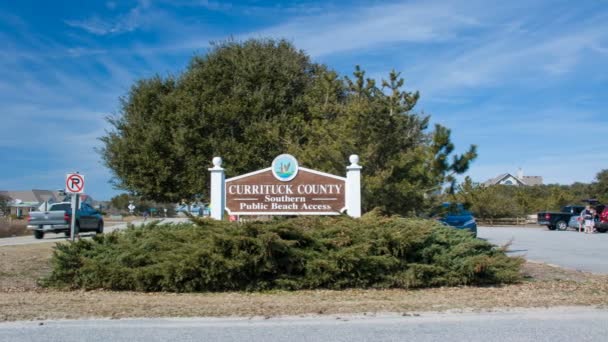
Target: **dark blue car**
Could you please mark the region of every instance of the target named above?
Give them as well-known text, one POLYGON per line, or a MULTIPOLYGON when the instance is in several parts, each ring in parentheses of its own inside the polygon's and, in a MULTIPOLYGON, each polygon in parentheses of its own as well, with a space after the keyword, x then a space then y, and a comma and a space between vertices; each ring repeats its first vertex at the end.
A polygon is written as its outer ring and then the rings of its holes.
POLYGON ((451 226, 458 229, 466 229, 472 232, 477 237, 477 226, 476 221, 473 215, 470 211, 466 210, 462 204, 442 203, 442 214, 440 214, 435 218, 444 224, 451 226))

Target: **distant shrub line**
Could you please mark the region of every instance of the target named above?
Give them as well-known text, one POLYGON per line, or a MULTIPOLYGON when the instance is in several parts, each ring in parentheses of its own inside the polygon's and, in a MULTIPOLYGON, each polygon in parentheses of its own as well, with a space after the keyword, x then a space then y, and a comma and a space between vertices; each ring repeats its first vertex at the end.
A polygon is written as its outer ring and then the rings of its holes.
POLYGON ((54 252, 52 274, 43 282, 48 286, 68 288, 182 292, 285 289, 290 290, 323 288, 328 289, 361 288, 419 288, 424 287, 512 283, 519 281, 522 258, 508 258, 503 251, 486 242, 472 237, 468 232, 451 229, 427 220, 379 216, 372 213, 360 219, 344 217, 305 217, 265 222, 233 223, 198 219, 191 223, 175 225, 153 225, 97 236, 91 240, 81 240, 74 243, 58 244, 54 252))

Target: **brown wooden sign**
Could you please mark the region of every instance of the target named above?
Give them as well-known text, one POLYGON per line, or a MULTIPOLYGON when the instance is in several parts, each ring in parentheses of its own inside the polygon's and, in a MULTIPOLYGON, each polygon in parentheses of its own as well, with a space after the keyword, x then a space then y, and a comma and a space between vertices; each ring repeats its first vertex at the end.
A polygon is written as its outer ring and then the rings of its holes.
POLYGON ((225 186, 226 202, 226 208, 230 215, 336 215, 345 210, 345 178, 305 168, 299 167, 295 158, 291 160, 278 160, 283 163, 274 162, 272 167, 232 178, 226 180, 225 186))

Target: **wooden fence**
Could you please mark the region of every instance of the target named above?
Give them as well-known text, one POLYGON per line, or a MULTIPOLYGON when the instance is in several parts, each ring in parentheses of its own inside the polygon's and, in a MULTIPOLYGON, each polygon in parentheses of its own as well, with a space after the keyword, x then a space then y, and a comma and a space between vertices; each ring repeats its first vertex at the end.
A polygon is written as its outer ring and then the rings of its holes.
POLYGON ((537 224, 537 219, 536 215, 530 215, 525 217, 505 218, 497 218, 493 219, 487 218, 478 218, 476 222, 480 225, 494 226, 509 225, 526 225, 537 224))

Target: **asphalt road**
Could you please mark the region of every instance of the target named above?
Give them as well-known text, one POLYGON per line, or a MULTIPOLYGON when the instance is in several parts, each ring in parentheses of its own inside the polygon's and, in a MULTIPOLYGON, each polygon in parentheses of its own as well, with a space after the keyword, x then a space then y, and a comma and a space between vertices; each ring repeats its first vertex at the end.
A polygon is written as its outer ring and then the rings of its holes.
POLYGON ((550 231, 545 228, 495 227, 478 227, 478 237, 485 239, 494 244, 503 245, 511 241, 509 255, 520 255, 529 260, 538 261, 566 268, 596 273, 603 273, 608 274, 608 237, 608 233, 584 234, 572 230, 564 231, 550 231))
POLYGON ((126 341, 130 342, 175 341, 288 341, 292 342, 307 341, 412 341, 420 342, 431 341, 468 341, 472 342, 513 341, 555 342, 590 341, 605 341, 608 333, 608 310, 601 310, 581 308, 550 309, 484 313, 464 313, 456 314, 422 313, 418 316, 410 315, 386 314, 373 317, 359 315, 355 316, 330 316, 297 318, 291 317, 263 319, 229 318, 161 319, 57 321, 0 323, 0 341, 79 341, 126 341))
MULTIPOLYGON (((64 233, 54 234, 56 233, 46 233, 43 239, 35 239, 32 235, 16 237, 0 238, 0 247, 5 246, 23 245, 30 244, 45 243, 65 241, 67 239, 64 233)), ((127 223, 107 223, 103 231, 107 233, 117 230, 125 229, 127 227, 127 223)), ((159 219, 164 223, 175 223, 184 222, 188 220, 187 218, 170 218, 168 219, 159 219)), ((83 237, 91 237, 96 234, 92 232, 85 232, 80 235, 83 237)), ((144 224, 143 219, 131 222, 135 226, 144 224)), ((149 219, 147 223, 151 222, 156 219, 149 219)))

